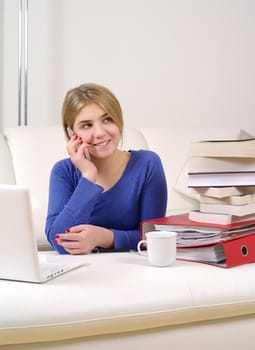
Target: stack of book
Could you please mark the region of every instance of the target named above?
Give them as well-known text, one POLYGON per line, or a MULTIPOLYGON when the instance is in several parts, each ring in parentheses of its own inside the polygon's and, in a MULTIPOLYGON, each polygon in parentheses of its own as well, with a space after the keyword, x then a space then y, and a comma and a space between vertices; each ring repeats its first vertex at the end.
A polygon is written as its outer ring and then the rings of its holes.
POLYGON ((197 191, 200 196, 199 209, 182 214, 142 222, 141 229, 143 240, 145 232, 152 230, 169 230, 177 232, 177 259, 207 263, 223 267, 231 267, 255 261, 255 137, 239 140, 227 140, 195 142, 191 146, 188 167, 188 186, 197 191))
POLYGON ((255 137, 241 140, 230 140, 208 141, 196 142, 191 145, 188 167, 188 186, 198 192, 200 196, 199 210, 189 212, 189 218, 194 221, 211 223, 226 224, 251 220, 255 220, 255 137))

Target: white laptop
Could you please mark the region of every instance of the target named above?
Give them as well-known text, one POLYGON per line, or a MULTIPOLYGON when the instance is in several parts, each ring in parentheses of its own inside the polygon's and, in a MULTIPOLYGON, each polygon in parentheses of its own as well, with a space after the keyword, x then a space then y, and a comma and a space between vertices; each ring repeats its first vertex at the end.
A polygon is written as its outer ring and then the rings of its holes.
POLYGON ((46 281, 73 269, 83 265, 82 259, 76 256, 68 255, 62 255, 52 252, 38 252, 37 247, 34 229, 31 205, 29 189, 27 187, 15 185, 0 185, 0 279, 4 279, 40 283, 46 281))

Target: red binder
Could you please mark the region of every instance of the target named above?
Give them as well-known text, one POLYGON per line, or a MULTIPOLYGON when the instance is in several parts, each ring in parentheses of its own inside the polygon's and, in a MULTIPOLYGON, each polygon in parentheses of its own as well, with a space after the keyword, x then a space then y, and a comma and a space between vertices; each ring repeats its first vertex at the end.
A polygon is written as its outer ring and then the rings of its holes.
POLYGON ((251 263, 255 261, 255 234, 250 234, 252 235, 248 235, 241 237, 232 239, 227 241, 223 241, 207 247, 212 248, 218 246, 222 246, 224 253, 225 259, 221 262, 213 262, 205 261, 193 258, 188 258, 189 252, 188 252, 191 248, 192 250, 196 249, 200 250, 200 248, 204 248, 206 246, 192 247, 182 247, 181 251, 187 251, 186 257, 182 257, 180 253, 178 257, 179 248, 177 247, 177 260, 183 260, 195 262, 199 262, 208 264, 224 268, 229 268, 237 266, 244 264, 251 263))
POLYGON ((140 233, 141 239, 145 239, 145 233, 149 231, 155 230, 155 225, 161 225, 167 229, 171 228, 171 226, 194 227, 205 227, 216 228, 226 230, 244 226, 251 224, 254 224, 255 229, 255 220, 252 220, 241 222, 232 223, 227 225, 216 224, 203 222, 196 222, 189 219, 189 212, 180 214, 148 220, 141 222, 140 229, 140 233))
MULTIPOLYGON (((193 246, 177 246, 177 260, 186 260, 196 262, 200 262, 226 268, 237 266, 243 264, 250 263, 255 261, 255 226, 253 229, 239 237, 234 236, 230 238, 220 239, 218 242, 210 244, 193 246), (199 248, 208 247, 216 247, 217 245, 221 246, 221 251, 223 247, 224 261, 220 262, 210 262, 203 260, 187 258, 190 249, 192 250, 197 249, 199 255, 199 248), (180 248, 187 251, 186 258, 178 257, 178 252, 180 248)), ((155 225, 158 225, 171 231, 171 226, 192 227, 209 227, 213 229, 217 228, 224 230, 232 229, 246 225, 255 224, 255 220, 238 223, 234 223, 227 225, 211 224, 200 222, 195 222, 188 219, 188 213, 181 214, 144 221, 140 225, 141 239, 145 239, 145 233, 149 231, 155 230, 155 225)))
POLYGON ((223 267, 232 267, 237 266, 243 264, 250 263, 255 261, 255 234, 251 234, 246 236, 230 240, 222 243, 223 245, 226 261, 223 267))

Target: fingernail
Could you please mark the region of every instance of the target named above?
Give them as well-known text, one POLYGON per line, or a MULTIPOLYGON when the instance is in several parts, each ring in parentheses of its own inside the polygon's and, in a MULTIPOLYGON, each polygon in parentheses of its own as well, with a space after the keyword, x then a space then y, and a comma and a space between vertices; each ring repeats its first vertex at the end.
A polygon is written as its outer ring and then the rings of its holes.
POLYGON ((54 243, 58 243, 58 240, 56 239, 55 238, 54 243))
POLYGON ((70 229, 66 229, 65 233, 66 231, 66 233, 70 233, 70 229))
POLYGON ((55 238, 59 238, 60 237, 58 233, 56 236, 55 234, 55 238))

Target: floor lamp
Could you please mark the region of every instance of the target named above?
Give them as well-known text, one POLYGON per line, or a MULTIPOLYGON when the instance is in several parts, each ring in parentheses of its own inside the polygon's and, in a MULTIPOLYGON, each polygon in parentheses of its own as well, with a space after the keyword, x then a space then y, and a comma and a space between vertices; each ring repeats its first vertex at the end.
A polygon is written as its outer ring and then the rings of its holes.
POLYGON ((18 32, 19 30, 18 41, 18 126, 25 126, 28 124, 27 111, 27 102, 28 80, 28 0, 19 0, 19 25, 18 32))

